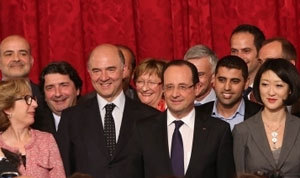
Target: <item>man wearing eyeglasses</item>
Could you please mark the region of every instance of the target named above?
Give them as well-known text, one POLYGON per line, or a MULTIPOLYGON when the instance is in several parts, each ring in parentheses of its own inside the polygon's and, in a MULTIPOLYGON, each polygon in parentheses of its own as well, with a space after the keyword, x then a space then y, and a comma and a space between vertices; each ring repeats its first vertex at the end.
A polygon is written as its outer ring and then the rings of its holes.
POLYGON ((213 117, 218 118, 229 123, 231 127, 231 131, 235 125, 247 119, 256 113, 261 109, 260 105, 249 100, 243 98, 243 91, 248 88, 249 83, 248 70, 247 65, 244 60, 237 56, 225 56, 218 61, 215 72, 215 76, 214 87, 217 97, 216 101, 210 102, 200 106, 204 110, 213 117))
POLYGON ((210 116, 206 116, 205 111, 201 110, 194 106, 194 101, 200 89, 197 69, 192 63, 182 60, 176 60, 167 64, 163 72, 163 79, 164 95, 168 109, 162 114, 156 117, 146 119, 138 121, 136 127, 134 134, 133 145, 131 157, 131 170, 132 174, 131 178, 149 178, 162 176, 191 177, 199 177, 232 178, 235 172, 232 149, 232 137, 229 126, 226 122, 219 120, 210 118, 210 116))
MULTIPOLYGON (((34 58, 31 54, 31 48, 29 43, 24 37, 17 35, 12 35, 3 39, 0 44, 0 68, 2 76, 2 80, 6 80, 16 78, 29 78, 29 74, 34 62, 34 58)), ((42 96, 37 85, 32 82, 30 82, 33 94, 33 95, 37 97, 39 106, 40 105, 42 105, 42 96)))

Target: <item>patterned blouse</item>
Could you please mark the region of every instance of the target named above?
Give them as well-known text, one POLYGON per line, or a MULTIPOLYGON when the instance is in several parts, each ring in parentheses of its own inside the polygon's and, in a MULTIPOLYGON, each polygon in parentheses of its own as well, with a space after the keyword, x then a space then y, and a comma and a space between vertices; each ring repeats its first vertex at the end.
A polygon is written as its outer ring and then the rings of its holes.
MULTIPOLYGON (((43 132, 37 130, 31 129, 31 135, 32 137, 30 141, 25 147, 26 155, 26 159, 22 159, 20 154, 21 163, 19 169, 21 175, 26 176, 30 176, 34 178, 66 178, 63 165, 61 157, 59 152, 58 147, 53 136, 49 133, 43 132)), ((3 142, 2 133, 0 133, 0 146, 12 152, 18 153, 18 150, 14 148, 7 145, 3 142)))

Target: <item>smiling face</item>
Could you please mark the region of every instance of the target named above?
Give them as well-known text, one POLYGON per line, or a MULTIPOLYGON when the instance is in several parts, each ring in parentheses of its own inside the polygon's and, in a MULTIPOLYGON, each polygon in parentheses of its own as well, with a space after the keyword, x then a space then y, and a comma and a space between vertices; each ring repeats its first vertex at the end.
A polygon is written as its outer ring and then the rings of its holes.
POLYGON ((136 83, 136 88, 138 96, 142 103, 144 103, 151 106, 155 108, 157 108, 158 104, 161 99, 162 95, 162 87, 161 80, 156 74, 152 73, 153 74, 147 73, 145 73, 143 74, 137 78, 136 83))
POLYGON ((273 71, 269 70, 262 74, 261 79, 259 85, 259 90, 261 99, 265 109, 274 111, 278 110, 283 109, 285 108, 284 101, 287 98, 290 91, 288 84, 281 80, 273 71))
POLYGON ((219 67, 215 77, 215 85, 214 87, 217 98, 217 107, 228 108, 237 108, 242 98, 242 91, 248 87, 248 81, 245 81, 242 75, 242 70, 234 69, 236 68, 219 67))
POLYGON ((23 77, 28 77, 31 68, 33 64, 33 58, 30 53, 30 47, 27 41, 23 38, 19 36, 9 36, 2 41, 0 45, 0 67, 4 81, 5 79, 23 77))
POLYGON ((255 75, 261 63, 261 62, 258 58, 258 52, 255 46, 254 41, 254 36, 251 34, 247 32, 238 32, 240 33, 233 34, 231 38, 231 55, 235 55, 240 57, 241 58, 246 62, 248 67, 248 71, 250 76, 255 75))
POLYGON ((101 45, 94 49, 90 57, 88 64, 88 71, 90 75, 93 87, 99 95, 109 102, 113 101, 120 93, 122 90, 122 81, 124 77, 124 72, 125 70, 124 65, 121 61, 120 57, 118 53, 118 49, 115 46, 106 44, 107 45, 101 45))
POLYGON ((64 75, 57 73, 52 73, 54 74, 49 74, 45 75, 45 82, 44 86, 45 100, 47 104, 51 110, 53 112, 57 115, 61 115, 62 111, 67 108, 75 105, 77 100, 77 96, 79 95, 80 91, 75 87, 74 82, 70 79, 68 75, 64 75))
POLYGON ((194 105, 194 101, 196 96, 199 92, 199 83, 193 85, 192 77, 192 73, 190 68, 184 65, 185 66, 172 66, 168 67, 164 74, 164 94, 168 109, 172 114, 173 116, 177 118, 181 118, 187 115, 193 109, 194 105))

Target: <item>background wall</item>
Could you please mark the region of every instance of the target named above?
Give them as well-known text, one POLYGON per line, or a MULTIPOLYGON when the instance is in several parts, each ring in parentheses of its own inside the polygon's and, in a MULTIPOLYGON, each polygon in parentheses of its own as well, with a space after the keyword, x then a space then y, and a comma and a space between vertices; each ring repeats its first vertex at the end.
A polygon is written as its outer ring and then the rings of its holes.
MULTIPOLYGON (((38 76, 44 66, 52 61, 65 60, 71 63, 78 71, 84 82, 83 93, 92 89, 86 69, 86 61, 91 50, 99 44, 104 43, 124 44, 133 49, 139 62, 146 57, 156 57, 170 60, 183 58, 185 51, 193 45, 201 43, 209 46, 221 57, 229 53, 229 38, 232 30, 239 24, 246 23, 255 25, 264 31, 267 38, 278 36, 285 37, 296 46, 298 54, 300 54, 300 41, 299 37, 300 17, 300 1, 294 0, 0 0, 0 40, 11 34, 23 35, 31 44, 35 63, 30 76, 34 82, 38 82, 38 76)), ((296 67, 300 68, 299 61, 296 67)))

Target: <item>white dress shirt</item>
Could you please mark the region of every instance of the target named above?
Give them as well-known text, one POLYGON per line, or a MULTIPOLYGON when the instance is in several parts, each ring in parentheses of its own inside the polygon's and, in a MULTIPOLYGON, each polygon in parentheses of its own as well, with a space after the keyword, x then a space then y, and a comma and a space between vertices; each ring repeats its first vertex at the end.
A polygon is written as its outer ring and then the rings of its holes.
MULTIPOLYGON (((180 120, 184 122, 184 123, 179 129, 180 132, 182 137, 183 142, 184 160, 184 172, 186 173, 189 163, 191 155, 193 142, 194 129, 195 117, 195 109, 193 109, 188 115, 180 119, 180 120)), ((172 121, 179 120, 173 116, 170 112, 171 111, 167 110, 167 123, 168 137, 169 155, 171 158, 171 154, 172 138, 175 127, 175 125, 172 121)))
POLYGON ((123 115, 125 104, 125 96, 123 92, 123 91, 111 102, 109 102, 107 101, 98 94, 97 95, 97 99, 100 112, 102 124, 104 130, 104 119, 106 110, 105 109, 106 104, 108 104, 112 103, 116 105, 114 109, 113 110, 112 114, 114 121, 115 125, 116 137, 116 144, 118 141, 118 139, 120 131, 123 115))
POLYGON ((55 126, 56 132, 58 130, 58 126, 60 121, 61 116, 57 115, 56 114, 52 112, 54 119, 55 126))

